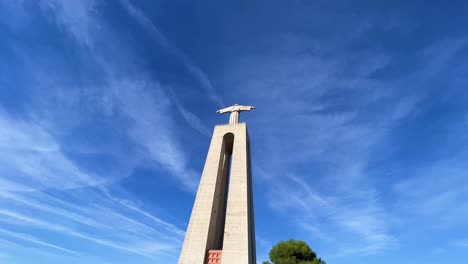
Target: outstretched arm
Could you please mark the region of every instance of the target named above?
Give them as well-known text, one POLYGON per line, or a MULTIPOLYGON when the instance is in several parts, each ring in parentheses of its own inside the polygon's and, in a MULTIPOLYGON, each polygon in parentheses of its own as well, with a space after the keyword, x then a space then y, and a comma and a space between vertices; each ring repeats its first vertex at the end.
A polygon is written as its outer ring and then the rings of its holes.
POLYGON ((257 109, 256 108, 255 106, 238 106, 239 110, 238 108, 238 111, 249 111, 253 109, 257 109))
POLYGON ((231 107, 224 108, 216 111, 218 113, 223 114, 228 112, 232 112, 233 108, 233 106, 229 106, 231 107))
POLYGON ((221 114, 229 112, 236 112, 245 111, 249 111, 253 109, 256 109, 256 107, 252 106, 247 106, 235 104, 234 105, 218 110, 217 109, 217 113, 221 113, 221 114))

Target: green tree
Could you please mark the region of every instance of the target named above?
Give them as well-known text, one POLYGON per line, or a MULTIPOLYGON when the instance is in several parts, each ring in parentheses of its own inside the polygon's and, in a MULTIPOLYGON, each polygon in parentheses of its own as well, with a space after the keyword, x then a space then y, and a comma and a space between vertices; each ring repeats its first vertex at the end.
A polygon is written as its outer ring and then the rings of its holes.
POLYGON ((326 262, 319 258, 317 258, 316 254, 312 250, 304 241, 296 240, 291 240, 286 241, 282 241, 275 245, 271 250, 269 254, 270 262, 264 260, 263 264, 313 264, 326 264, 326 262))

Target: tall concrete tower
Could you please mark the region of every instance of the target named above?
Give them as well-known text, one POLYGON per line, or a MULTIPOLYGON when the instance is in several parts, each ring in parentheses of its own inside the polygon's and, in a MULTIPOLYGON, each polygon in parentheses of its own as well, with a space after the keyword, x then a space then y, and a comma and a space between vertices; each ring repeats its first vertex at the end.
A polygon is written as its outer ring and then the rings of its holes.
POLYGON ((253 110, 253 106, 236 105, 216 111, 220 113, 230 113, 230 119, 229 124, 215 126, 206 161, 201 178, 179 260, 179 264, 256 264, 254 217, 250 150, 250 146, 246 123, 239 123, 239 112, 253 110))

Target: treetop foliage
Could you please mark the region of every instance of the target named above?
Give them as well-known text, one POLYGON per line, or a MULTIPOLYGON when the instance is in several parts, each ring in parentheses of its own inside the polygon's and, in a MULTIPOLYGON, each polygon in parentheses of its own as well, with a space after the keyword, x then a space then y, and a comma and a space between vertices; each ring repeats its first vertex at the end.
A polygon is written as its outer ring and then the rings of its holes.
MULTIPOLYGON (((326 264, 326 262, 317 257, 315 253, 304 241, 296 240, 291 240, 286 241, 282 241, 275 245, 271 250, 269 254, 270 260, 273 264, 326 264)), ((270 262, 266 261, 262 264, 271 264, 270 262)))

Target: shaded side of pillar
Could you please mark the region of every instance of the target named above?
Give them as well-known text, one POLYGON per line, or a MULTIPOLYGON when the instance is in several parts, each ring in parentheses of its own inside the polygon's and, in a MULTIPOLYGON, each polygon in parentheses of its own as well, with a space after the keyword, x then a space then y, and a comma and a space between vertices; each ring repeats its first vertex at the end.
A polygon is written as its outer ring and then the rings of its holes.
POLYGON ((209 250, 218 250, 222 248, 226 210, 226 206, 228 178, 232 149, 232 143, 235 135, 227 133, 226 129, 223 129, 218 126, 214 130, 208 153, 195 200, 186 234, 179 259, 179 264, 202 264, 206 262, 207 258, 207 254, 209 250))

